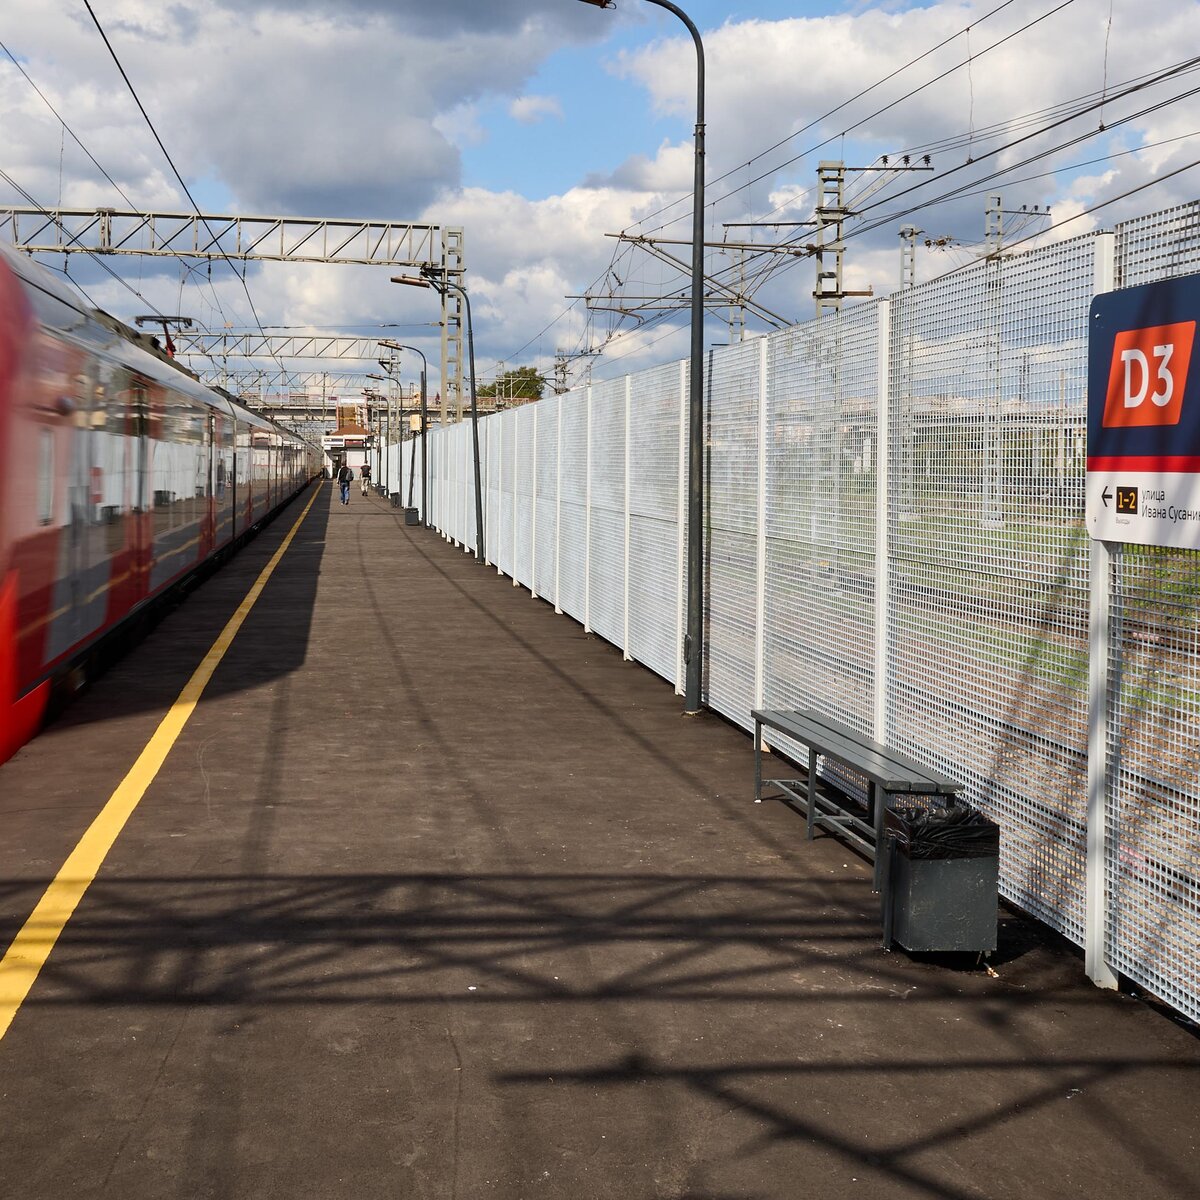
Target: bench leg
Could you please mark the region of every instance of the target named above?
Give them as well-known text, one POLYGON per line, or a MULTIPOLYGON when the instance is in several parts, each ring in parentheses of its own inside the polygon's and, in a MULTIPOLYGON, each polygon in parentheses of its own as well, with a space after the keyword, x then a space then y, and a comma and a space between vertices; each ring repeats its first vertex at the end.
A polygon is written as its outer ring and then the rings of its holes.
POLYGON ((878 893, 881 887, 886 848, 884 842, 884 813, 886 806, 886 795, 881 791, 876 783, 872 782, 869 788, 869 807, 874 829, 875 844, 873 890, 878 893))
POLYGON ((881 904, 882 914, 882 949, 891 951, 893 939, 894 915, 890 882, 895 850, 895 839, 888 836, 883 844, 877 846, 877 862, 882 861, 884 865, 882 878, 876 890, 882 890, 881 904))
POLYGON ((754 748, 755 780, 754 803, 761 803, 762 775, 761 749, 762 745, 762 732, 761 721, 755 721, 754 748))
POLYGON ((815 827, 816 805, 816 786, 817 754, 810 746, 808 763, 806 831, 808 841, 813 840, 815 827))

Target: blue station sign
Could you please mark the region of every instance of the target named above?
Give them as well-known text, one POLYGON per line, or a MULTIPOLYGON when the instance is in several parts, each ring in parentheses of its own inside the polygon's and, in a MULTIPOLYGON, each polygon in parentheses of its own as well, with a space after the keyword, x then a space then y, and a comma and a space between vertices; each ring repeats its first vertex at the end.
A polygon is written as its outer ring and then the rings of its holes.
POLYGON ((1089 332, 1087 437, 1086 518, 1089 535, 1098 540, 1200 549, 1200 366, 1193 368, 1193 348, 1200 315, 1200 274, 1098 295, 1091 305, 1089 332))

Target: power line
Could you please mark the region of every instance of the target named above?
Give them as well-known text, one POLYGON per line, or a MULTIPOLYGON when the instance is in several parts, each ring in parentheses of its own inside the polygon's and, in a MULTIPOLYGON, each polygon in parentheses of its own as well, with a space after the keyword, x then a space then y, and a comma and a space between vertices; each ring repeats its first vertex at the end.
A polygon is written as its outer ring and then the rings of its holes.
MULTIPOLYGON (((966 33, 973 26, 969 25, 918 55, 903 65, 834 107, 750 158, 745 162, 733 168, 709 182, 708 186, 714 186, 821 123, 856 101, 888 82, 966 33)), ((689 200, 691 196, 682 196, 640 219, 632 228, 637 228, 675 205, 689 200)), ((981 24, 1004 9, 1016 0, 1003 0, 1005 1, 975 21, 974 25, 981 24)), ((747 182, 729 195, 748 187, 766 177, 760 176, 747 182)), ((800 155, 801 158, 828 143, 824 142, 800 155)), ((655 232, 664 227, 660 225, 649 232, 655 232)), ((797 159, 792 159, 780 166, 785 166, 797 159)), ((711 201, 709 206, 720 201, 711 201)), ((828 140, 835 140, 838 135, 828 140)), ((1072 0, 1065 0, 1070 4, 1072 0)))
MULTIPOLYGON (((982 179, 974 179, 932 199, 927 199, 898 213, 891 213, 850 232, 847 236, 857 236, 925 208, 959 197, 969 188, 974 188, 1086 141, 1181 100, 1200 94, 1200 86, 1179 94, 1166 101, 1157 103, 1109 122, 1104 129, 1090 130, 993 172, 982 179)), ((984 157, 992 157, 1062 125, 1087 111, 1111 103, 1113 99, 1139 91, 1160 80, 1153 80, 1096 102, 1081 112, 1059 120, 989 151, 984 157)), ((917 185, 885 200, 866 206, 861 213, 866 213, 912 192, 922 185, 917 185)), ((939 181, 974 164, 963 163, 939 176, 939 181)), ((1173 70, 1160 78, 1166 78, 1179 71, 1173 70)), ((1200 62, 1197 57, 1192 63, 1200 62)))
MULTIPOLYGON (((1194 88, 1109 122, 1103 129, 1090 130, 986 175, 982 179, 976 178, 936 197, 922 200, 905 209, 890 212, 846 232, 843 240, 861 236, 922 210, 956 198, 1023 167, 1057 153, 1200 92, 1200 88, 1194 88)), ((1168 79, 1190 73, 1200 61, 1198 56, 1173 65, 1158 72, 1139 77, 1116 93, 1091 93, 1092 102, 1030 132, 991 149, 972 160, 960 164, 932 180, 922 181, 895 195, 866 206, 858 215, 871 211, 955 174, 1052 130, 1115 100, 1144 90, 1168 79)), ((796 265, 796 259, 772 266, 775 273, 782 274, 796 265)))
MULTIPOLYGON (((203 223, 214 243, 219 246, 219 242, 171 157, 141 101, 131 81, 88 0, 84 0, 84 5, 155 140, 188 200, 203 223)), ((244 276, 227 256, 223 255, 230 268, 241 283, 256 324, 261 332, 262 327, 254 302, 244 276)), ((288 379, 288 374, 282 362, 276 356, 275 360, 284 379, 288 379)))
MULTIPOLYGON (((125 288, 141 302, 151 308, 157 313, 158 309, 126 280, 110 267, 100 256, 80 243, 80 248, 86 253, 118 283, 125 288)), ((48 219, 52 219, 48 210, 43 207, 32 195, 4 170, 0 167, 0 177, 32 206, 38 208, 48 219)), ((75 280, 64 270, 64 275, 85 297, 94 308, 99 307, 75 280)), ((64 230, 72 241, 80 241, 79 237, 64 230)))
MULTIPOLYGON (((878 80, 799 129, 752 157, 745 163, 731 169, 710 182, 710 186, 722 181, 812 128, 872 91, 881 86, 944 47, 962 35, 971 26, 968 26, 923 52, 892 72, 878 80)), ((535 335, 509 357, 516 358, 566 316, 580 303, 576 300, 566 307, 535 335)), ((675 205, 690 199, 690 197, 681 197, 644 216, 632 226, 628 226, 623 232, 643 226, 649 221, 667 211, 675 205)), ((583 292, 589 292, 615 265, 625 253, 621 248, 622 244, 618 243, 610 260, 610 266, 585 288, 583 292)), ((977 25, 982 23, 1011 5, 1015 0, 1005 0, 973 23, 977 25)), ((748 187, 759 180, 751 180, 742 187, 748 187)), ((738 188, 731 195, 744 189, 738 188)), ((666 226, 660 225, 653 232, 666 226)), ((816 149, 827 143, 821 143, 816 149)))
MULTIPOLYGON (((912 100, 912 97, 918 95, 935 84, 940 83, 970 62, 982 58, 984 54, 989 54, 995 49, 1010 41, 1031 29, 1045 20, 1073 4, 1075 0, 1062 0, 1061 4, 1043 13, 1042 16, 1036 17, 1025 24, 1000 38, 1000 40, 991 43, 991 46, 986 47, 977 54, 973 54, 962 60, 933 78, 907 92, 904 96, 900 96, 897 100, 891 101, 882 107, 867 115, 837 133, 832 134, 828 137, 804 150, 800 151, 798 155, 794 155, 780 163, 776 163, 775 166, 752 179, 746 180, 743 184, 724 194, 709 201, 705 206, 709 209, 714 209, 716 205, 723 203, 727 200, 748 188, 758 184, 786 167, 790 167, 794 163, 798 162, 804 158, 841 138, 845 137, 847 133, 851 133, 861 126, 881 115, 888 112, 908 100, 912 100)), ((808 130, 827 118, 834 113, 845 107, 845 104, 839 104, 838 108, 834 108, 828 113, 821 116, 814 121, 810 121, 808 125, 804 126, 805 130, 808 130)), ((650 233, 655 233, 673 223, 682 220, 686 214, 682 216, 676 217, 672 221, 663 223, 649 230, 650 233)), ((637 222, 638 227, 650 220, 657 215, 655 211, 650 215, 637 222)), ((658 210, 661 212, 672 206, 667 204, 664 209, 658 210)), ((674 200, 673 204, 678 204, 681 200, 674 200)), ((720 177, 723 179, 727 178, 727 174, 720 177)), ((920 59, 914 59, 913 62, 920 61, 920 59)), ((994 12, 1001 11, 997 8, 994 12)), ((798 130, 797 134, 804 131, 798 130)), ((925 54, 919 57, 924 58, 925 54)), ((764 154, 770 151, 763 151, 764 154)), ((886 82, 886 80, 881 80, 881 82, 886 82)), ((872 89, 866 89, 867 92, 872 89)), ((751 162, 755 161, 753 157, 751 162)), ((992 12, 987 15, 991 16, 992 12)), ((969 25, 966 29, 970 29, 969 25)), ((949 41, 953 41, 952 37, 949 41)))
MULTIPOLYGON (((73 140, 104 178, 125 201, 130 208, 136 211, 138 207, 79 137, 4 42, 0 40, 0 48, 59 122, 62 128, 73 140)), ((212 285, 210 277, 208 283, 218 310, 223 320, 227 319, 215 289, 212 285)))

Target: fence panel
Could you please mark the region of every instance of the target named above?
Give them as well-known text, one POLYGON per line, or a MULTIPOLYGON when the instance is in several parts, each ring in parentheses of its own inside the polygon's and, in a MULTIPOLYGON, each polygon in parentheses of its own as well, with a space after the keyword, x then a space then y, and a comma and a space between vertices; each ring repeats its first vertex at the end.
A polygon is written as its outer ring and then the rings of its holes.
POLYGON ((580 622, 585 622, 586 552, 588 518, 586 508, 587 486, 587 389, 561 396, 562 424, 560 452, 562 459, 560 504, 559 573, 559 607, 580 622))
POLYGON ((591 629, 617 646, 624 648, 625 506, 625 380, 619 378, 592 386, 590 457, 591 482, 589 519, 590 547, 589 580, 589 623, 591 629))
POLYGON ((489 418, 488 423, 497 427, 499 432, 498 442, 500 457, 499 470, 499 507, 498 520, 490 535, 489 557, 503 573, 511 577, 515 575, 514 549, 515 496, 517 428, 515 410, 508 410, 489 418))
POLYGON ((513 579, 528 588, 532 588, 534 490, 536 485, 534 451, 535 411, 532 406, 523 406, 511 410, 515 429, 514 524, 514 546, 513 579))
POLYGON ((707 608, 704 696, 707 704, 743 728, 752 728, 751 711, 754 705, 757 583, 757 533, 759 376, 760 352, 756 343, 748 342, 710 352, 706 362, 707 476, 705 487, 707 506, 705 561, 707 608))
POLYGON ((865 733, 871 733, 874 686, 874 504, 878 449, 876 396, 879 353, 876 306, 864 305, 772 335, 768 346, 765 635, 764 642, 764 702, 773 707, 814 706, 865 733))
POLYGON ((538 595, 552 602, 557 602, 555 581, 558 535, 557 522, 558 436, 559 400, 555 396, 532 406, 536 423, 537 460, 535 465, 536 477, 536 518, 534 589, 538 595))
POLYGON ((677 616, 679 589, 678 549, 680 380, 678 364, 671 363, 639 374, 634 380, 631 407, 629 460, 630 464, 629 637, 629 655, 674 683, 677 657, 677 616))
MULTIPOLYGON (((1109 659, 1106 821, 1107 948, 1110 964, 1195 1020, 1200 1020, 1200 737, 1200 556, 1193 551, 1128 545, 1114 553, 1111 604, 1112 632, 1109 659)), ((1200 203, 1192 203, 1122 224, 1117 230, 1116 274, 1119 286, 1131 286, 1200 271, 1200 203)))
POLYGON ((1082 523, 1084 466, 1081 434, 1085 410, 1087 318, 1094 282, 1094 246, 1088 237, 1007 259, 995 259, 906 292, 893 301, 891 380, 891 481, 889 540, 891 563, 889 741, 968 783, 969 798, 1002 824, 1001 891, 1078 942, 1084 936, 1089 548, 1082 523))

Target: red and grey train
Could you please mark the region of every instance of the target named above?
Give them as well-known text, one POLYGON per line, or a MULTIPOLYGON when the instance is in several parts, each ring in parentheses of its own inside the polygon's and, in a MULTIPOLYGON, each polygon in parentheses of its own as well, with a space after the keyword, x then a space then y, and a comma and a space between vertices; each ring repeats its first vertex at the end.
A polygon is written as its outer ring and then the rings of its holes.
POLYGON ((38 731, 55 684, 67 678, 102 644, 184 579, 225 551, 294 495, 321 470, 321 452, 290 431, 241 406, 231 396, 204 386, 160 352, 150 340, 84 305, 57 276, 0 244, 0 763, 38 731))

